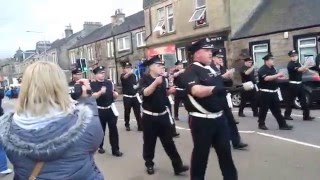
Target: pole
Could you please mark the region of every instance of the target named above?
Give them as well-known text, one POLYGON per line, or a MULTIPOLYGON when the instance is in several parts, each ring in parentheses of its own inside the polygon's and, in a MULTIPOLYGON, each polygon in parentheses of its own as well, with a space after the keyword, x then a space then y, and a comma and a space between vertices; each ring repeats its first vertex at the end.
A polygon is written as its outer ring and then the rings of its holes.
POLYGON ((115 64, 116 70, 116 83, 118 86, 118 67, 117 63, 116 50, 115 36, 114 35, 113 28, 112 26, 112 31, 111 32, 113 39, 113 51, 115 52, 113 52, 115 64))

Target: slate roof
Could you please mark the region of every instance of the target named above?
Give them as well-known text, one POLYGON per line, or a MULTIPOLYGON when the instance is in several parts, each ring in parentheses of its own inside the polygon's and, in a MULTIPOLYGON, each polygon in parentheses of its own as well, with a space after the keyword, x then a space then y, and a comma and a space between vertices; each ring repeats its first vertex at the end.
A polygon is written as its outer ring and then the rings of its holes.
POLYGON ((85 45, 98 41, 109 38, 113 36, 125 33, 145 26, 144 15, 144 10, 139 12, 125 18, 125 21, 121 24, 112 28, 112 24, 110 23, 94 31, 79 41, 73 46, 69 49, 72 49, 85 45))
POLYGON ((81 31, 80 31, 76 33, 75 33, 70 36, 66 38, 60 39, 58 39, 53 42, 52 41, 51 47, 46 51, 49 51, 60 47, 66 43, 71 39, 79 35, 80 33, 81 35, 81 31))
POLYGON ((248 21, 235 34, 232 38, 233 40, 256 36, 281 32, 297 29, 305 28, 309 27, 320 26, 320 0, 264 0, 256 10, 248 21))

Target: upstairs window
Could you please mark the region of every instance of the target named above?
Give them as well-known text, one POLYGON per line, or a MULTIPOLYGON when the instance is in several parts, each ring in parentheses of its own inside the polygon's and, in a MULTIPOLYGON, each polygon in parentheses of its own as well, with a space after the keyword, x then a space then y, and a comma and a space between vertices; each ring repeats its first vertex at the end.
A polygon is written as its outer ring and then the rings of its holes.
POLYGON ((145 40, 145 33, 146 35, 145 31, 141 32, 140 32, 136 34, 137 47, 142 47, 146 45, 145 40))
POLYGON ((175 30, 174 13, 174 9, 172 4, 169 5, 165 7, 159 8, 157 11, 157 24, 153 31, 154 32, 159 32, 160 35, 163 35, 167 33, 174 32, 175 30))
POLYGON ((195 10, 193 14, 189 20, 189 22, 195 22, 195 25, 198 26, 206 25, 207 24, 206 15, 206 0, 195 0, 195 10))
POLYGON ((118 51, 120 51, 129 50, 130 48, 130 40, 128 36, 121 38, 118 39, 118 51))

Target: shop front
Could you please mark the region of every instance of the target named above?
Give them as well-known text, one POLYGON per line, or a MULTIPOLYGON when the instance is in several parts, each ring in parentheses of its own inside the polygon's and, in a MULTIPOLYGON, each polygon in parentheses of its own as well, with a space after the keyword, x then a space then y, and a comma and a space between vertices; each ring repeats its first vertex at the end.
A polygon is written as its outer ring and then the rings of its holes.
POLYGON ((146 53, 148 58, 149 58, 156 55, 160 55, 163 60, 165 61, 165 65, 167 69, 170 68, 174 67, 177 60, 176 53, 176 46, 173 44, 168 44, 170 45, 165 45, 160 47, 156 47, 148 48, 146 53))

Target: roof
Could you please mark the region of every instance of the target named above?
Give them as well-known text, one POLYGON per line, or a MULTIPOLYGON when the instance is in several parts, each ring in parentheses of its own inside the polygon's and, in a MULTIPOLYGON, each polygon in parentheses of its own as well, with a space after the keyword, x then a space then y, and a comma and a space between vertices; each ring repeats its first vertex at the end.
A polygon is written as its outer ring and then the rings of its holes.
POLYGON ((143 0, 143 9, 145 9, 150 7, 157 3, 164 1, 166 0, 143 0))
POLYGON ((320 26, 320 1, 292 0, 264 0, 260 5, 245 24, 239 29, 232 38, 233 40, 262 35, 269 34, 310 27, 320 26))
POLYGON ((79 35, 80 33, 81 35, 81 31, 80 31, 76 33, 75 33, 68 37, 62 39, 58 39, 51 43, 51 47, 46 51, 49 51, 53 49, 59 48, 60 47, 66 43, 71 39, 79 35))
POLYGON ((112 24, 110 23, 94 31, 87 36, 80 40, 73 46, 69 49, 72 49, 85 45, 98 41, 109 38, 113 36, 122 34, 145 26, 144 15, 144 11, 139 12, 125 18, 125 21, 121 24, 112 28, 112 24))

